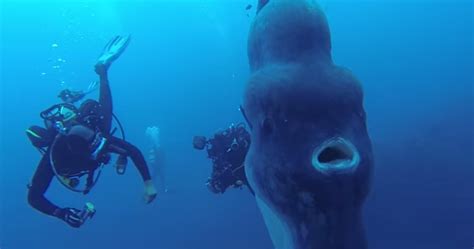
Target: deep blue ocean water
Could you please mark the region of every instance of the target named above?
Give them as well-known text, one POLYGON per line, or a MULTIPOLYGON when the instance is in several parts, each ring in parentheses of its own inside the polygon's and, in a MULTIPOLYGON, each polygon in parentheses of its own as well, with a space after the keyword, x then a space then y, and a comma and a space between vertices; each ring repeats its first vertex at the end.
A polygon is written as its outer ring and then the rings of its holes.
MULTIPOLYGON (((244 0, 163 1, 159 0, 127 1, 123 0, 51 1, 0 0, 0 249, 66 248, 221 249, 271 249, 272 245, 255 201, 247 190, 230 190, 219 196, 211 194, 204 185, 212 166, 203 152, 192 150, 192 135, 210 135, 217 129, 243 120, 238 108, 249 72, 246 54, 247 33, 256 9, 244 10, 248 4, 256 5, 256 1, 244 0), (110 70, 115 112, 125 127, 128 139, 145 151, 147 147, 146 126, 156 125, 161 128, 170 192, 159 196, 150 206, 142 202, 142 181, 132 166, 124 176, 117 176, 113 168, 106 168, 97 186, 86 196, 68 191, 55 181, 46 195, 60 205, 80 208, 88 200, 97 207, 97 215, 80 229, 72 229, 59 220, 44 216, 30 207, 26 201, 27 187, 40 158, 25 136, 24 129, 33 124, 41 124, 38 112, 59 101, 55 95, 65 87, 83 89, 97 78, 92 67, 105 44, 114 34, 132 33, 132 43, 110 70)), ((474 247, 474 134, 473 130, 474 38, 473 2, 468 0, 433 0, 337 1, 325 0, 320 3, 327 15, 332 32, 334 62, 351 69, 363 83, 369 130, 374 147, 376 162, 372 191, 365 206, 365 218, 370 248, 467 249, 474 247)))

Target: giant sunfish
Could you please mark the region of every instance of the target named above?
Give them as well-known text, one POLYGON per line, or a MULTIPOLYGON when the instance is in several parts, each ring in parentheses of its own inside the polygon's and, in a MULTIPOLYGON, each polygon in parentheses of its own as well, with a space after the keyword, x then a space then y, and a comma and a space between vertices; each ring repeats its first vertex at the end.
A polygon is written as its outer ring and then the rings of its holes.
POLYGON ((248 54, 251 74, 246 87, 242 109, 251 129, 251 146, 246 158, 246 172, 250 185, 255 191, 257 202, 265 221, 274 245, 278 249, 359 249, 368 248, 362 221, 362 207, 370 188, 370 181, 373 164, 372 148, 366 125, 366 115, 363 105, 363 93, 360 83, 349 70, 334 64, 332 59, 330 32, 326 17, 314 0, 259 0, 257 14, 250 31, 248 41, 248 54))

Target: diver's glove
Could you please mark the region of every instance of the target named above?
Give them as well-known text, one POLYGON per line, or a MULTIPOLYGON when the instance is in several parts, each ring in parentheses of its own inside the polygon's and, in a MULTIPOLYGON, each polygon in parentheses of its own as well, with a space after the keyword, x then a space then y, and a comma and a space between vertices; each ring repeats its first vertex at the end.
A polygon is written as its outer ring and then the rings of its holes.
POLYGON ((146 203, 148 204, 152 202, 156 197, 157 195, 157 191, 153 184, 152 180, 149 180, 145 181, 145 193, 144 198, 146 203))
POLYGON ((53 215, 58 218, 66 222, 70 226, 75 228, 79 228, 83 223, 80 216, 81 211, 75 208, 59 208, 55 210, 53 215))

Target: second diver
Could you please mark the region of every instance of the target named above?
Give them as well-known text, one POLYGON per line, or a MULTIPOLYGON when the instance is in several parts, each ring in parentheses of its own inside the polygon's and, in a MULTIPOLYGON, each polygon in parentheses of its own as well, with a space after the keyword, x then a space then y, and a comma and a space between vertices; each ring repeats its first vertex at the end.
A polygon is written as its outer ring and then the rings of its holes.
MULTIPOLYGON (((72 190, 77 190, 82 178, 86 178, 83 189, 77 192, 88 193, 97 181, 102 166, 109 163, 111 154, 118 154, 117 171, 119 172, 128 157, 132 160, 139 172, 144 182, 145 202, 150 203, 156 198, 157 192, 152 182, 147 164, 139 149, 124 139, 114 136, 114 130, 112 130, 113 112, 112 97, 107 73, 110 66, 123 52, 130 42, 130 36, 115 36, 106 46, 94 68, 99 77, 99 101, 90 99, 86 100, 78 107, 71 104, 85 96, 66 96, 60 95, 64 102, 51 107, 41 113, 45 123, 45 127, 33 126, 27 130, 27 135, 35 146, 42 151, 43 155, 30 184, 28 194, 28 201, 31 206, 44 214, 59 218, 72 227, 80 227, 86 219, 91 217, 95 213, 95 209, 91 203, 87 203, 84 210, 68 207, 60 207, 50 201, 45 197, 45 193, 48 189, 52 180, 56 176, 61 183, 72 190)), ((68 95, 74 95, 74 92, 67 92, 68 95)))

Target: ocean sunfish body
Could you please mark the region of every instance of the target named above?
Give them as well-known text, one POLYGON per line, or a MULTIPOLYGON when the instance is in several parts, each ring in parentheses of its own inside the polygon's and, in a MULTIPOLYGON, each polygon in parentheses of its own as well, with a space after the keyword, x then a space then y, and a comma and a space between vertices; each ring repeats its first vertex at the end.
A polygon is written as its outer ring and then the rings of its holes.
POLYGON ((246 173, 250 184, 256 194, 256 199, 276 249, 358 249, 367 248, 362 219, 362 205, 369 191, 371 174, 373 166, 371 143, 367 132, 362 89, 358 81, 347 69, 334 65, 331 56, 330 32, 325 15, 313 0, 260 0, 257 10, 257 15, 249 34, 248 51, 251 74, 245 92, 243 110, 251 129, 252 144, 246 158, 246 173))

